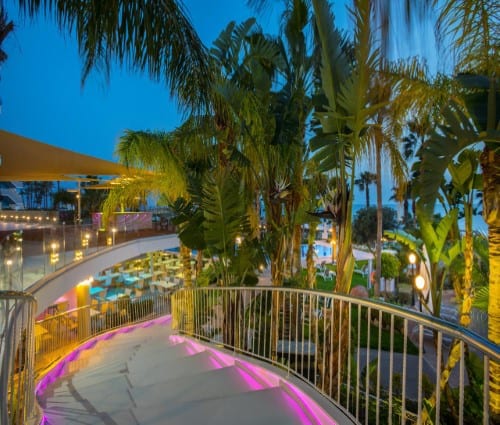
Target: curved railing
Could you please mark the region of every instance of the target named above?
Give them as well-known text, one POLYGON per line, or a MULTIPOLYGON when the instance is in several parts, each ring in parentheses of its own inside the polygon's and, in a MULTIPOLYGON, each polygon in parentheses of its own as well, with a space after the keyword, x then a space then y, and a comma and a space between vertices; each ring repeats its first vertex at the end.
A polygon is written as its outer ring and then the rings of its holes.
POLYGON ((31 294, 12 291, 0 291, 0 424, 23 424, 34 418, 36 414, 34 395, 34 320, 36 308, 36 301, 31 294))
POLYGON ((170 295, 157 293, 144 296, 137 299, 124 298, 81 307, 52 316, 35 323, 36 302, 32 294, 0 291, 0 362, 2 367, 0 371, 0 424, 18 425, 25 424, 39 425, 41 417, 35 398, 35 382, 79 345, 103 333, 170 314, 170 295))
POLYGON ((91 225, 69 225, 55 222, 38 228, 20 229, 0 237, 0 289, 24 290, 37 281, 76 262, 109 249, 137 239, 162 236, 172 234, 172 232, 161 228, 137 229, 133 227, 103 230, 91 225))
POLYGON ((105 301, 95 304, 81 307, 48 317, 35 323, 35 377, 38 378, 76 347, 89 339, 112 330, 160 317, 170 314, 170 294, 155 293, 132 299, 125 297, 112 301, 105 301))
POLYGON ((190 336, 223 345, 230 349, 280 366, 308 383, 361 423, 459 423, 489 423, 489 370, 491 362, 500 362, 500 348, 481 337, 458 326, 395 306, 336 294, 304 290, 267 287, 243 288, 210 288, 182 289, 175 293, 172 302, 173 327, 190 336))

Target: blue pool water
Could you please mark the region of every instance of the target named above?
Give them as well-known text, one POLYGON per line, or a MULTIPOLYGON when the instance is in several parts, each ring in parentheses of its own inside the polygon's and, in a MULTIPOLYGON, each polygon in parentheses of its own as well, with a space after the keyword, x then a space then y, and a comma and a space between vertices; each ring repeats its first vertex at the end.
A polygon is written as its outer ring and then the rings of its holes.
MULTIPOLYGON (((314 249, 315 251, 316 256, 321 257, 331 257, 332 253, 332 251, 331 247, 329 247, 321 245, 315 245, 314 249)), ((308 246, 307 244, 302 244, 301 247, 301 257, 304 258, 306 257, 308 246)))

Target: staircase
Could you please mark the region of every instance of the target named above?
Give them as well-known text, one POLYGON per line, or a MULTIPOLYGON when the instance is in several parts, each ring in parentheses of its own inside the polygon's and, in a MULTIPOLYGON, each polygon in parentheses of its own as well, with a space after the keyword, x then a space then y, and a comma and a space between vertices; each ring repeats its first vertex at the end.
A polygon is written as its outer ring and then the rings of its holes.
POLYGON ((83 350, 70 356, 57 370, 57 377, 48 375, 41 384, 37 393, 39 402, 45 414, 45 425, 80 424, 149 424, 193 424, 213 425, 228 424, 250 425, 263 424, 337 424, 315 402, 300 390, 268 370, 175 334, 170 330, 170 324, 165 321, 148 326, 144 325, 128 332, 117 332, 110 336, 103 336, 97 344, 86 344, 83 350))

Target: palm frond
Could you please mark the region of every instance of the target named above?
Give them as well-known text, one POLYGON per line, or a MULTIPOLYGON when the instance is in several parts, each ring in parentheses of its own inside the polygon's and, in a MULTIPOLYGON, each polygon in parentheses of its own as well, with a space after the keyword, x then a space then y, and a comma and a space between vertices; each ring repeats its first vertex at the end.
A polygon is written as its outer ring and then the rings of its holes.
POLYGON ((483 286, 475 291, 473 301, 473 307, 478 309, 484 312, 488 312, 489 294, 489 286, 483 286))
POLYGON ((497 0, 462 0, 446 2, 438 18, 437 25, 438 40, 444 47, 449 39, 453 41, 453 51, 456 57, 456 71, 478 74, 495 75, 498 71, 498 54, 494 55, 500 44, 500 35, 498 29, 498 18, 500 14, 500 6, 497 0))
POLYGON ((203 210, 205 219, 203 225, 203 229, 207 245, 213 250, 215 255, 219 254, 227 259, 234 250, 236 237, 246 231, 249 225, 248 218, 246 214, 246 207, 240 195, 239 186, 236 181, 229 176, 227 172, 221 172, 214 176, 209 176, 204 183, 202 191, 203 195, 201 206, 203 210))
POLYGON ((178 99, 181 106, 196 109, 208 107, 212 75, 209 65, 207 51, 194 29, 180 0, 151 1, 147 0, 109 0, 105 1, 85 0, 19 0, 20 7, 28 15, 33 17, 41 12, 54 17, 60 28, 70 34, 75 32, 80 52, 84 61, 82 76, 82 85, 93 69, 102 70, 108 77, 112 62, 146 73, 152 78, 158 81, 164 81, 170 89, 170 94, 178 99))
POLYGON ((419 182, 419 189, 420 202, 427 210, 432 210, 436 198, 446 169, 454 157, 462 150, 482 140, 482 136, 476 129, 466 110, 455 102, 451 102, 449 106, 442 112, 445 120, 446 125, 440 125, 431 135, 430 139, 423 144, 421 148, 421 162, 417 165, 420 173, 419 182))
POLYGON ((194 203, 182 198, 177 198, 174 202, 169 205, 174 214, 173 222, 178 228, 178 234, 179 238, 184 245, 191 249, 202 250, 206 249, 207 245, 204 237, 203 228, 204 218, 203 211, 194 203))

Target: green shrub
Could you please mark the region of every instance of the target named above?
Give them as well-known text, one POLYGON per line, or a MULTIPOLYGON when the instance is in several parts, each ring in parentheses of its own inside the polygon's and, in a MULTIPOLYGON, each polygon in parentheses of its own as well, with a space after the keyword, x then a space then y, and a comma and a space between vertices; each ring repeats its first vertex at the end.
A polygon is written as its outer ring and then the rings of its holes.
POLYGON ((381 276, 385 278, 395 278, 399 276, 399 271, 401 265, 399 259, 395 256, 391 254, 383 252, 381 258, 381 276))

